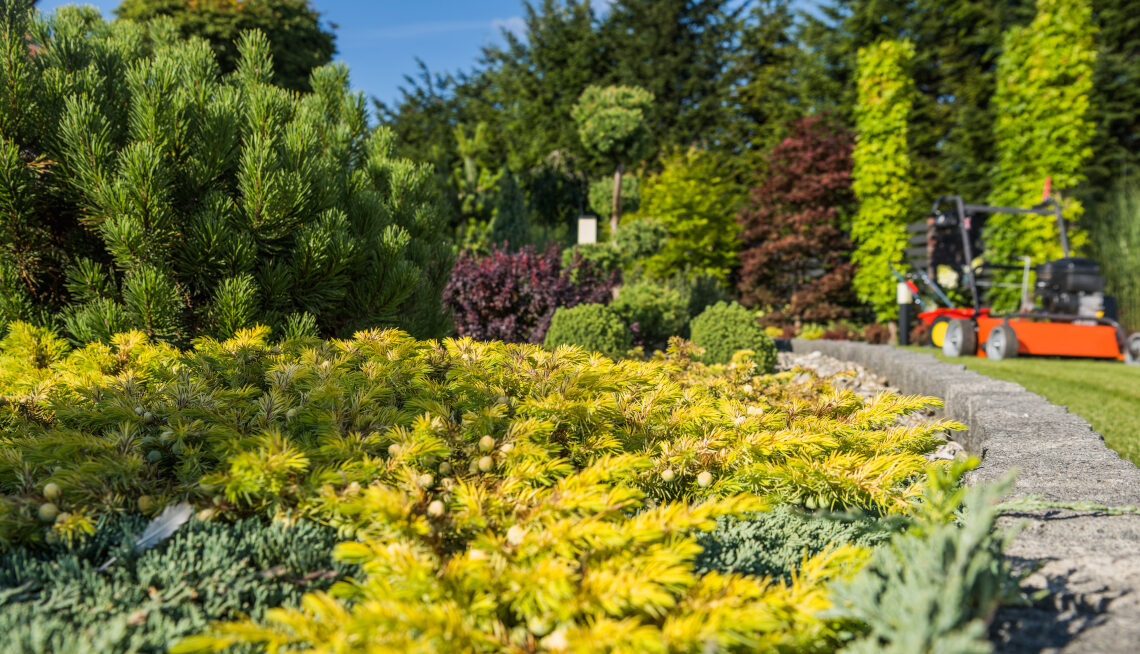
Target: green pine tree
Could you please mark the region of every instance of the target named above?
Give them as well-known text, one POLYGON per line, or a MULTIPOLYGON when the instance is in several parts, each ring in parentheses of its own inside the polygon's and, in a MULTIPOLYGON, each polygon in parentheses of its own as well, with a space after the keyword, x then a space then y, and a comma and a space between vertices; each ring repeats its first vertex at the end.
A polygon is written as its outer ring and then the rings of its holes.
POLYGON ((29 20, 26 13, 8 10, 3 14, 0 107, 0 202, 10 217, 0 255, 3 322, 24 319, 61 328, 76 342, 100 339, 130 327, 156 338, 182 344, 199 335, 227 336, 258 321, 279 330, 309 314, 322 334, 348 335, 361 328, 393 324, 427 336, 445 333, 448 321, 439 298, 451 263, 429 169, 393 156, 393 134, 368 127, 363 95, 348 90, 348 71, 340 64, 318 68, 311 77, 312 94, 299 96, 272 85, 273 66, 268 39, 257 31, 242 35, 235 74, 223 77, 214 54, 205 40, 182 40, 172 20, 105 23, 93 9, 63 8, 51 17, 29 20))
POLYGON ((507 170, 502 170, 499 177, 501 183, 491 227, 491 240, 512 249, 517 249, 529 243, 529 227, 528 210, 523 193, 514 174, 507 170))

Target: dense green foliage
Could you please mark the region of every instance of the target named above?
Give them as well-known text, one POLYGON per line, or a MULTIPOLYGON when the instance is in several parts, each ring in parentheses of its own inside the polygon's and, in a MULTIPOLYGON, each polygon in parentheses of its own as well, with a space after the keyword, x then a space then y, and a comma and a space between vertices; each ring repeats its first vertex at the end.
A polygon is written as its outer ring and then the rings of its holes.
MULTIPOLYGON (((1129 0, 1093 0, 1092 5, 1093 19, 1097 26, 1096 39, 1097 52, 1092 88, 1091 117, 1096 126, 1096 132, 1092 139, 1093 156, 1087 160, 1086 173, 1089 180, 1086 195, 1102 199, 1120 179, 1140 176, 1140 65, 1140 15, 1129 0)), ((1090 227, 1099 219, 1098 214, 1090 213, 1090 227)))
MULTIPOLYGON (((606 225, 610 223, 613 215, 614 180, 612 176, 607 176, 590 183, 588 194, 589 208, 600 219, 600 225, 606 225)), ((621 214, 626 214, 637 211, 640 206, 640 183, 638 177, 628 174, 622 174, 620 199, 621 203, 621 214)))
POLYGON ((869 634, 844 650, 853 654, 931 652, 935 651, 986 654, 992 651, 992 645, 984 640, 988 625, 998 605, 1018 599, 1017 581, 1001 552, 1014 535, 1010 530, 997 528, 1000 498, 1010 490, 1011 478, 992 486, 960 487, 956 480, 968 463, 956 462, 952 471, 933 471, 924 488, 924 509, 907 534, 893 535, 888 546, 877 549, 868 564, 853 579, 839 581, 836 592, 838 616, 853 617, 869 626, 869 634), (961 521, 949 521, 944 518, 957 514, 961 521))
POLYGON ((852 188, 860 203, 850 231, 857 246, 852 258, 857 267, 853 282, 860 299, 871 305, 879 320, 890 320, 896 311, 895 280, 888 267, 901 259, 906 245, 906 224, 911 220, 916 202, 916 191, 908 151, 908 118, 911 111, 913 87, 909 66, 915 51, 912 43, 905 41, 882 41, 859 51, 858 101, 855 111, 858 136, 853 153, 854 165, 852 188))
POLYGON ((229 525, 193 520, 158 548, 134 553, 133 542, 147 522, 136 516, 104 516, 95 522, 94 534, 35 548, 22 547, 0 555, 0 585, 4 595, 0 610, 0 647, 5 653, 162 651, 176 640, 202 631, 215 621, 264 616, 266 609, 298 605, 303 594, 326 589, 350 571, 331 557, 337 538, 335 530, 304 519, 292 525, 249 518, 229 525), (103 573, 96 570, 114 556, 115 560, 103 573))
POLYGON ((506 170, 501 176, 501 185, 490 230, 490 238, 493 243, 515 249, 528 245, 530 239, 529 218, 524 195, 515 176, 506 170))
POLYGON ((306 323, 324 334, 345 334, 367 326, 398 325, 422 336, 438 336, 449 328, 439 297, 450 266, 449 246, 442 236, 429 170, 393 156, 392 133, 368 128, 363 94, 349 92, 347 69, 335 64, 313 72, 314 93, 302 97, 270 84, 272 61, 266 39, 254 31, 242 37, 237 72, 223 78, 210 48, 201 40, 180 41, 169 19, 145 25, 123 21, 107 24, 89 9, 67 9, 28 23, 20 13, 6 12, 0 27, 3 51, 0 126, 0 203, 6 215, 0 258, 1 321, 26 320, 63 329, 74 342, 106 340, 113 332, 137 328, 153 338, 184 344, 201 334, 226 337, 258 321, 279 330, 306 323), (34 57, 27 47, 27 38, 37 46, 34 57))
POLYGON ((661 221, 650 218, 628 219, 614 238, 613 243, 614 248, 630 263, 638 262, 651 257, 660 253, 668 236, 668 231, 666 227, 661 221))
POLYGON ((665 159, 663 171, 645 180, 641 191, 642 199, 638 216, 655 219, 664 225, 667 236, 659 252, 644 261, 645 268, 656 276, 667 277, 687 267, 696 273, 707 274, 726 279, 730 270, 737 262, 737 230, 735 214, 743 199, 743 191, 731 176, 725 161, 706 151, 691 148, 685 151, 678 150, 665 159))
POLYGON ((699 536, 698 541, 703 547, 695 562, 698 572, 713 571, 790 579, 802 561, 840 545, 849 544, 872 548, 884 543, 903 524, 896 517, 886 518, 834 515, 806 511, 800 507, 781 505, 770 510, 740 518, 719 518, 716 528, 699 536))
POLYGON ((630 330, 623 321, 621 315, 604 304, 582 304, 571 308, 560 308, 555 312, 545 338, 544 344, 549 350, 564 345, 574 345, 589 351, 599 352, 608 356, 616 357, 625 353, 632 347, 632 338, 630 330))
POLYGON ((766 502, 909 513, 941 425, 895 428, 896 416, 919 409, 929 400, 884 395, 868 402, 816 382, 766 377, 746 355, 713 372, 692 360, 692 349, 679 342, 656 361, 611 361, 569 346, 557 350, 461 340, 418 341, 396 331, 369 331, 339 342, 303 336, 271 343, 263 327, 222 343, 202 338, 191 352, 149 343, 137 332, 74 349, 44 331, 17 323, 0 347, 0 392, 5 398, 0 424, 0 531, 6 543, 86 537, 101 514, 137 507, 152 512, 174 500, 189 500, 203 520, 227 520, 253 514, 317 518, 357 538, 336 547, 338 561, 363 565, 357 579, 307 596, 302 609, 266 611, 266 626, 245 622, 216 628, 217 639, 186 641, 184 649, 227 642, 310 643, 333 649, 353 640, 404 648, 410 633, 427 650, 452 651, 458 641, 498 650, 539 638, 596 639, 637 650, 667 637, 692 648, 712 640, 729 646, 745 636, 785 647, 834 648, 842 626, 826 618, 828 581, 853 574, 867 555, 856 547, 834 549, 810 559, 790 582, 693 571, 698 546, 692 531, 712 529, 717 517, 755 512, 766 502), (625 620, 638 627, 628 632, 610 627, 625 620))
POLYGON ((728 363, 736 352, 743 350, 751 351, 754 360, 761 370, 769 372, 774 371, 776 362, 776 351, 774 342, 759 325, 753 313, 736 303, 720 302, 709 307, 691 321, 690 329, 692 341, 706 351, 702 359, 708 363, 717 364, 728 363))
POLYGON ((1002 34, 1013 26, 1026 23, 1032 18, 1032 0, 1008 0, 997 4, 980 0, 920 0, 909 2, 870 0, 834 0, 803 16, 805 24, 799 36, 806 56, 798 70, 807 101, 818 109, 830 109, 854 126, 857 103, 857 52, 880 41, 906 39, 916 46, 909 68, 914 80, 915 92, 909 127, 909 150, 914 178, 926 201, 942 194, 957 193, 976 203, 990 195, 994 157, 993 115, 996 61, 1002 49, 1002 34))
POLYGON ((602 87, 591 85, 584 90, 572 112, 572 116, 578 125, 579 137, 587 153, 608 163, 614 169, 614 177, 610 187, 613 194, 610 215, 611 233, 617 233, 623 208, 621 194, 624 190, 623 175, 626 166, 644 156, 650 143, 646 114, 654 99, 650 93, 639 87, 619 86, 602 87))
MULTIPOLYGON (((918 221, 934 196, 957 192, 972 202, 986 202, 997 189, 999 113, 1021 110, 995 95, 999 77, 997 67, 1006 33, 1018 28, 1025 35, 1034 16, 1033 2, 1018 0, 995 4, 977 0, 897 2, 834 0, 799 14, 785 0, 766 0, 747 3, 633 0, 616 0, 603 10, 582 0, 547 0, 526 5, 527 39, 505 34, 506 47, 490 47, 472 71, 448 77, 421 72, 397 105, 381 111, 382 121, 396 129, 402 151, 435 162, 449 198, 458 192, 449 176, 461 163, 453 133, 455 125, 485 128, 487 169, 493 173, 506 164, 518 173, 527 195, 532 227, 546 235, 573 228, 573 214, 584 202, 589 184, 612 174, 612 165, 589 153, 580 141, 571 114, 579 95, 589 86, 641 86, 656 98, 645 111, 651 142, 641 174, 643 185, 676 149, 695 145, 720 161, 723 174, 743 186, 760 188, 766 180, 769 154, 799 118, 828 111, 848 129, 859 121, 858 52, 882 41, 908 40, 915 46, 905 70, 911 87, 904 152, 910 201, 892 220, 918 221), (547 185, 531 184, 529 171, 545 166, 556 160, 559 182, 547 185), (569 209, 559 216, 536 209, 539 203, 569 209)), ((1134 101, 1140 72, 1135 12, 1121 0, 1091 2, 1097 55, 1092 74, 1081 79, 1090 86, 1088 120, 1096 127, 1089 143, 1094 156, 1069 158, 1088 181, 1064 190, 1068 199, 1104 199, 1116 177, 1135 171, 1140 141, 1140 102, 1134 101)), ((861 289, 877 310, 893 311, 888 293, 892 278, 877 263, 866 276, 881 280, 861 289)), ((1091 229, 1098 216, 1089 213, 1082 226, 1091 229)), ((1014 168, 1028 166, 1029 156, 1018 159, 1014 168)), ((1040 18, 1032 32, 1046 33, 1040 18)), ((887 125, 880 133, 897 134, 887 125)))
POLYGON ((633 333, 633 343, 649 352, 656 350, 664 350, 670 337, 684 335, 689 318, 688 309, 689 298, 677 288, 647 278, 621 287, 610 307, 618 314, 633 333))
MULTIPOLYGON (((1094 25, 1088 0, 1037 0, 1038 15, 1028 27, 1011 29, 1004 37, 1004 51, 998 63, 998 82, 995 94, 997 158, 990 204, 1001 206, 1030 206, 1041 201, 1045 179, 1050 176, 1057 198, 1077 187, 1085 178, 1084 167, 1093 154, 1092 141, 1095 129, 1091 108, 1096 49, 1094 25)), ((1053 216, 995 214, 987 220, 985 231, 985 256, 995 264, 1018 264, 1020 256, 1030 256, 1034 264, 1061 257, 1062 252, 1057 225, 1053 216)), ((997 288, 990 293, 992 303, 999 307, 1016 308, 1019 296, 1018 288, 997 288)), ((1076 225, 1084 214, 1081 202, 1071 197, 1063 198, 1064 216, 1076 225)), ((1084 244, 1084 233, 1071 228, 1069 236, 1075 248, 1084 244)), ((997 277, 1005 281, 1019 281, 1019 274, 1012 272, 997 277)))
POLYGON ((1140 330, 1140 183, 1123 179, 1115 186, 1107 197, 1090 207, 1097 217, 1090 231, 1091 248, 1100 264, 1107 283, 1106 293, 1115 297, 1120 309, 1119 320, 1128 330, 1140 330))
POLYGON ((336 52, 335 35, 320 24, 320 16, 308 0, 196 0, 192 3, 181 0, 124 0, 114 12, 120 18, 144 22, 160 16, 170 17, 183 37, 199 37, 207 40, 217 56, 219 65, 225 74, 238 68, 241 56, 237 44, 242 33, 249 30, 258 30, 266 35, 274 62, 273 81, 289 90, 311 91, 309 78, 312 71, 329 63, 336 52))

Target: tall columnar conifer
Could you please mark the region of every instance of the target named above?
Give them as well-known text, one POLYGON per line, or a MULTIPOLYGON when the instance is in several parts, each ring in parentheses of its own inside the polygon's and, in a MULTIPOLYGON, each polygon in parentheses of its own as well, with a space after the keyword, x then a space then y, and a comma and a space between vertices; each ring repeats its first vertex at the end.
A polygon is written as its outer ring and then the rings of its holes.
MULTIPOLYGON (((1092 155, 1091 142, 1095 131, 1090 104, 1096 55, 1095 32, 1088 0, 1037 0, 1038 14, 1028 27, 1011 29, 1004 38, 1005 50, 998 64, 995 132, 997 144, 997 161, 990 204, 1005 206, 1030 206, 1041 201, 1044 181, 1051 176, 1053 189, 1063 192, 1073 190, 1085 179, 1084 168, 1092 155)), ((1057 225, 1052 216, 994 215, 988 219, 985 232, 986 258, 996 264, 1016 264, 1019 256, 1030 256, 1035 264, 1062 255, 1057 225)), ((1013 309, 1019 293, 1016 288, 996 288, 989 298, 998 305, 1013 309)), ((1079 221, 1084 211, 1080 201, 1070 197, 1063 199, 1065 216, 1071 221, 1079 221)), ((1086 237, 1080 230, 1069 230, 1074 246, 1082 245, 1086 237)))
POLYGON ((442 239, 427 169, 392 156, 392 133, 368 128, 363 95, 348 91, 348 70, 338 65, 317 68, 311 78, 313 93, 300 96, 271 85, 272 65, 267 39, 257 31, 243 34, 236 72, 224 78, 206 41, 180 39, 172 21, 105 23, 95 10, 67 8, 37 20, 8 8, 0 23, 0 207, 5 238, 0 251, 0 322, 24 319, 61 328, 74 341, 104 340, 117 331, 134 328, 156 338, 182 344, 199 335, 227 336, 258 321, 279 330, 291 325, 314 324, 324 334, 344 334, 373 325, 401 325, 422 335, 440 334, 447 326, 439 295, 450 265, 449 246, 442 239))
POLYGON ((861 300, 870 304, 880 320, 891 319, 897 311, 893 277, 888 266, 902 258, 906 244, 905 226, 912 216, 915 194, 908 145, 908 119, 912 105, 914 92, 909 70, 915 47, 909 42, 885 40, 860 50, 858 57, 858 101, 855 107, 857 135, 854 151, 854 178, 852 187, 861 204, 852 225, 852 236, 857 246, 852 259, 857 267, 853 284, 861 300))

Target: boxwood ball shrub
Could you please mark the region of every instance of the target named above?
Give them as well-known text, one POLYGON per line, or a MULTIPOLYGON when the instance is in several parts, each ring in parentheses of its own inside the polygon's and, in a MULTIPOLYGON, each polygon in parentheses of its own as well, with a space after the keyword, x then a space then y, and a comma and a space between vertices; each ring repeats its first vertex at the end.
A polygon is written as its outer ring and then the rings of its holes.
POLYGON ((707 309, 690 322, 691 340, 706 351, 702 360, 711 364, 728 363, 736 351, 751 350, 755 353, 753 359, 761 371, 770 372, 775 371, 776 357, 775 343, 757 322, 752 312, 737 303, 720 302, 707 309))
POLYGON ((632 334, 618 313, 603 304, 584 304, 569 308, 561 307, 555 312, 545 339, 545 348, 552 349, 564 345, 574 345, 613 357, 623 354, 632 347, 632 334))
POLYGON ((643 347, 648 351, 664 349, 670 337, 682 335, 688 321, 688 298, 676 288, 648 279, 643 279, 635 283, 622 286, 610 306, 622 319, 630 330, 634 344, 643 347))

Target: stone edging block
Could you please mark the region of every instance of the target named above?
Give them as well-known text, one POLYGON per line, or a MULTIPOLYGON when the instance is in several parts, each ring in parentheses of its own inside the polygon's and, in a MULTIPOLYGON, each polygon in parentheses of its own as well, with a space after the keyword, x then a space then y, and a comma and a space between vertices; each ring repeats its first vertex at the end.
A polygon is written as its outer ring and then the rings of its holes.
MULTIPOLYGON (((1014 496, 1036 495, 1047 501, 1061 503, 1089 502, 1112 506, 1140 506, 1140 468, 1119 457, 1083 419, 1012 382, 991 379, 957 365, 940 362, 931 355, 880 345, 832 341, 794 339, 777 344, 783 349, 802 354, 814 352, 864 366, 904 393, 939 397, 944 400, 943 416, 965 424, 967 432, 956 432, 953 437, 983 461, 970 475, 968 482, 996 481, 1016 469, 1014 496)), ((1094 654, 1137 651, 1140 640, 1140 516, 1044 509, 1002 518, 1003 525, 1023 522, 1025 527, 1005 552, 1015 564, 1038 568, 1023 584, 1029 590, 1047 590, 1049 597, 1025 608, 1000 610, 992 634, 998 654, 1058 653, 1063 654, 1094 654)))
POLYGON ((1056 501, 1090 501, 1115 505, 1140 505, 1140 469, 1108 448, 1085 420, 1014 383, 991 379, 957 364, 944 363, 929 354, 880 345, 842 341, 791 339, 784 348, 800 354, 818 351, 827 356, 865 366, 904 393, 938 397, 944 400, 943 416, 965 424, 967 431, 953 435, 969 452, 981 456, 982 464, 975 473, 975 479, 996 479, 1015 467, 1019 472, 1014 495, 1039 494, 1056 501))

